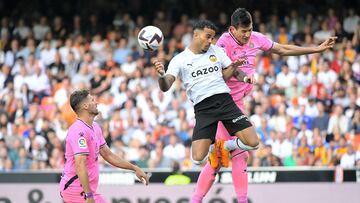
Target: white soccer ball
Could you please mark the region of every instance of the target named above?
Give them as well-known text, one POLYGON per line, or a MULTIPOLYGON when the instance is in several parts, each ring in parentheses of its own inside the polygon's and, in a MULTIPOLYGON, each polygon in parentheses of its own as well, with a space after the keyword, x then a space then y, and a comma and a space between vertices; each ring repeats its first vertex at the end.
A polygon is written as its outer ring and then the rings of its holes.
POLYGON ((163 36, 162 31, 158 28, 154 26, 147 26, 143 28, 142 28, 139 33, 138 36, 138 42, 141 47, 146 50, 155 50, 159 48, 162 45, 164 37, 163 36))

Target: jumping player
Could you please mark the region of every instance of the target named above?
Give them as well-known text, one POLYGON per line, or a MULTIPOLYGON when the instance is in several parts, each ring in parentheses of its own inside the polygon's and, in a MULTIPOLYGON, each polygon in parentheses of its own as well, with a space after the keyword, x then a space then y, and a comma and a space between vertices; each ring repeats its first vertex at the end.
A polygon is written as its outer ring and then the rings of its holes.
POLYGON ((244 76, 236 67, 243 63, 243 59, 237 60, 232 63, 230 59, 220 47, 212 45, 215 35, 216 28, 214 24, 209 21, 203 20, 195 24, 193 30, 193 38, 189 46, 179 54, 174 57, 170 62, 166 74, 164 69, 164 65, 156 60, 154 62, 155 68, 159 76, 158 85, 163 92, 168 91, 177 77, 181 78, 184 84, 189 99, 194 103, 194 107, 196 123, 193 131, 191 158, 195 164, 201 164, 207 160, 210 145, 215 141, 215 137, 218 121, 222 121, 229 133, 238 138, 230 140, 225 143, 230 150, 241 148, 245 150, 253 150, 258 147, 259 141, 254 128, 247 117, 241 111, 237 106, 229 94, 230 90, 223 79, 236 74, 238 80, 244 80, 244 76))
MULTIPOLYGON (((240 59, 245 59, 245 63, 238 68, 248 75, 246 77, 254 81, 255 66, 255 57, 259 51, 266 51, 284 56, 309 54, 322 52, 334 46, 336 37, 331 37, 317 47, 303 47, 292 45, 279 44, 272 41, 262 34, 257 32, 252 31, 253 27, 251 14, 245 8, 238 8, 233 13, 231 17, 231 25, 228 31, 221 36, 217 42, 218 46, 224 49, 232 61, 240 59)), ((198 179, 196 188, 191 201, 193 203, 200 203, 211 187, 215 179, 216 174, 222 166, 220 165, 228 166, 229 156, 228 151, 231 151, 232 171, 232 176, 238 203, 247 203, 248 178, 246 169, 247 165, 248 152, 239 149, 233 150, 229 150, 223 143, 223 141, 234 139, 228 132, 222 123, 219 122, 216 135, 216 139, 221 141, 215 143, 215 147, 209 157, 209 161, 202 170, 198 179), (221 160, 218 160, 217 150, 221 152, 221 160)), ((244 109, 242 98, 247 95, 252 91, 253 85, 242 81, 232 77, 226 82, 231 91, 231 96, 239 108, 243 111, 244 109)))

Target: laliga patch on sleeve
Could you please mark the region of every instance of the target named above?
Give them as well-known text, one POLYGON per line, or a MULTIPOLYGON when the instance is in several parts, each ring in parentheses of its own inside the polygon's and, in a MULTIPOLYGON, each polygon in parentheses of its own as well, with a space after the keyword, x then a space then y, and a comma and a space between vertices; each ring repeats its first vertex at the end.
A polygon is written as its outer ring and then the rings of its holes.
POLYGON ((80 137, 78 140, 78 144, 79 148, 85 149, 86 147, 87 149, 87 143, 85 138, 84 137, 80 137))

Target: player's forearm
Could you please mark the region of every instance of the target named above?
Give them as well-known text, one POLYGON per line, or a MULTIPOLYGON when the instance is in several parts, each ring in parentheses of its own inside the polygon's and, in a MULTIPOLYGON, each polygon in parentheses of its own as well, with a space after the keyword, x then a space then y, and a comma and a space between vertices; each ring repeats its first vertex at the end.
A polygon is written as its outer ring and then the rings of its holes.
POLYGON ((138 167, 136 165, 132 164, 131 163, 127 161, 122 159, 114 154, 110 154, 106 157, 104 157, 106 161, 110 163, 110 164, 119 168, 135 171, 138 167))
POLYGON ((234 75, 237 79, 238 80, 242 82, 244 82, 246 76, 247 78, 247 75, 242 71, 238 69, 237 69, 234 74, 234 75))
POLYGON ((75 163, 76 171, 77 174, 83 189, 85 193, 87 193, 91 192, 88 176, 87 168, 86 167, 86 163, 84 162, 80 162, 82 163, 75 163))
POLYGON ((158 79, 159 87, 163 92, 165 92, 169 90, 172 84, 170 81, 169 75, 165 75, 164 77, 161 77, 158 79))
POLYGON ((317 47, 302 47, 294 45, 282 45, 283 50, 282 50, 280 54, 284 56, 294 56, 308 54, 317 53, 322 51, 317 47))
POLYGON ((236 69, 234 66, 231 65, 227 68, 222 70, 223 78, 226 82, 228 80, 233 76, 234 76, 236 69))

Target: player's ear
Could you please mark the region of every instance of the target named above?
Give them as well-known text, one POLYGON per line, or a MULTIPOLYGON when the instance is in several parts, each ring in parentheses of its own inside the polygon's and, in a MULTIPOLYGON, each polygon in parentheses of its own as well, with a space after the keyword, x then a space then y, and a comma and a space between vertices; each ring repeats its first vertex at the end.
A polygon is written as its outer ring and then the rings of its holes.
POLYGON ((235 30, 236 32, 236 28, 234 26, 230 26, 229 29, 229 31, 233 33, 235 30))
POLYGON ((89 106, 87 102, 83 101, 85 102, 82 102, 81 107, 83 109, 87 110, 89 106))

